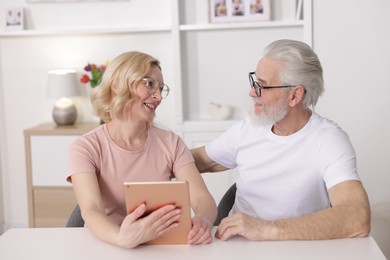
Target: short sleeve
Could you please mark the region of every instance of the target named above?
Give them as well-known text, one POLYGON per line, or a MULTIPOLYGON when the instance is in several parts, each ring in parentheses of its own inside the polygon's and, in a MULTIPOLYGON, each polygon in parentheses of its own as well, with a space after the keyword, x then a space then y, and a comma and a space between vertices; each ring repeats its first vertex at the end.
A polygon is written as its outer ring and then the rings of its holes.
POLYGON ((236 157, 237 159, 238 141, 239 134, 242 126, 242 122, 238 122, 229 128, 228 130, 205 146, 206 152, 210 159, 227 168, 231 169, 237 167, 236 157))
POLYGON ((68 175, 66 179, 69 182, 71 182, 71 175, 78 173, 96 173, 96 166, 94 162, 96 161, 93 152, 95 150, 90 147, 92 144, 88 143, 84 136, 78 138, 72 143, 71 143, 68 149, 68 175))
POLYGON ((194 161, 193 157, 190 150, 189 149, 185 144, 184 142, 179 136, 175 135, 177 146, 176 144, 175 155, 175 160, 173 166, 173 172, 175 172, 184 166, 190 163, 193 163, 194 161))
POLYGON ((328 132, 324 138, 320 147, 319 154, 318 158, 321 158, 320 164, 323 170, 322 171, 324 174, 323 178, 328 189, 341 182, 349 180, 360 180, 357 169, 356 155, 353 147, 348 136, 345 132, 338 128, 328 132))

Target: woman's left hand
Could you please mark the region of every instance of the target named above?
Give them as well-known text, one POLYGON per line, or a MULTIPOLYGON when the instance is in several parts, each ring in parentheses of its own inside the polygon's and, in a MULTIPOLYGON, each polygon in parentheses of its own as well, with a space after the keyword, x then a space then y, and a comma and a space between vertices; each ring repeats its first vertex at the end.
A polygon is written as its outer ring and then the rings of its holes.
POLYGON ((212 225, 209 223, 196 216, 195 215, 192 219, 192 228, 188 235, 188 244, 198 245, 201 244, 207 244, 211 243, 213 238, 211 234, 211 229, 212 225))

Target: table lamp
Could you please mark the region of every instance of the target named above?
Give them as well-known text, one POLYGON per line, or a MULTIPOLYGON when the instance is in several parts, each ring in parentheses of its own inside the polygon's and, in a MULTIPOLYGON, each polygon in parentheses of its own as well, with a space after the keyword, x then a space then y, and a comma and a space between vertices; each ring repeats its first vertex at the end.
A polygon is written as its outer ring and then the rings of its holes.
POLYGON ((48 73, 47 96, 53 98, 58 98, 53 108, 52 115, 53 119, 57 125, 73 125, 77 118, 77 111, 75 106, 73 102, 69 97, 76 96, 80 95, 80 90, 79 88, 75 70, 50 70, 48 73))

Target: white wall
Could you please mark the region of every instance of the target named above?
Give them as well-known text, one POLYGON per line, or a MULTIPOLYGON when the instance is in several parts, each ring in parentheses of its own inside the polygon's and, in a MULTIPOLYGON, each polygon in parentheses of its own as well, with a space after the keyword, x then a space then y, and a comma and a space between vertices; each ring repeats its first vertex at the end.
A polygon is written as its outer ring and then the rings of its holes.
MULTIPOLYGON (((390 161, 385 157, 389 154, 390 140, 386 135, 390 131, 389 112, 390 83, 386 76, 389 72, 389 32, 390 16, 386 13, 390 8, 390 2, 386 0, 374 0, 369 2, 361 0, 328 1, 314 0, 314 47, 323 63, 326 86, 326 92, 318 104, 317 112, 338 122, 349 134, 357 152, 359 169, 372 203, 390 200, 390 189, 386 188, 390 181, 390 161)), ((52 102, 45 97, 46 71, 55 67, 71 67, 81 69, 87 61, 102 62, 129 48, 138 48, 157 56, 163 63, 166 82, 173 81, 172 39, 162 31, 160 37, 146 34, 148 41, 139 41, 137 36, 129 36, 124 34, 106 35, 74 35, 70 37, 52 36, 1 38, 0 49, 0 104, 4 109, 0 111, 1 121, 0 125, 1 149, 2 153, 0 171, 3 181, 4 216, 7 227, 20 227, 27 226, 27 203, 23 130, 42 122, 51 120, 50 113, 52 102)), ((6 5, 23 5, 27 7, 27 16, 28 28, 43 29, 56 26, 67 27, 78 26, 76 20, 87 26, 93 23, 116 26, 133 26, 138 24, 137 16, 144 23, 169 24, 171 15, 170 0, 135 0, 113 3, 34 4, 29 6, 22 0, 0 0, 0 14, 6 5)), ((160 110, 159 121, 170 127, 174 126, 174 112, 173 93, 160 110)), ((259 54, 261 50, 251 50, 259 54)))
MULTIPOLYGON (((5 223, 4 214, 4 202, 3 179, 3 175, 4 169, 6 169, 4 165, 6 161, 5 156, 6 152, 5 139, 5 135, 4 130, 2 126, 2 124, 0 124, 0 236, 1 234, 5 223)), ((0 119, 1 121, 4 117, 5 113, 4 112, 4 107, 3 102, 0 102, 0 119)), ((3 91, 2 82, 0 81, 0 101, 4 101, 3 95, 3 91)), ((2 78, 2 72, 0 69, 0 79, 2 78)), ((0 61, 1 59, 1 51, 0 53, 0 61)))
POLYGON ((317 111, 335 121, 348 132, 357 153, 359 171, 370 198, 372 204, 390 200, 390 156, 390 82, 389 78, 390 68, 390 17, 388 13, 390 9, 390 1, 384 0, 373 0, 368 2, 360 0, 324 1, 316 0, 314 4, 314 48, 321 59, 324 70, 325 82, 325 95, 320 99, 317 111))

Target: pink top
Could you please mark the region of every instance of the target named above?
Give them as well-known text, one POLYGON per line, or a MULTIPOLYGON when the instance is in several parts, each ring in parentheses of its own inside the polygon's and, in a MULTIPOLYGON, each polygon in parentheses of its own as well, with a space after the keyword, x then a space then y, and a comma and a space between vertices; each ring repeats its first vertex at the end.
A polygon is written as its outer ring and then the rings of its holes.
POLYGON ((107 129, 106 124, 104 124, 78 138, 70 145, 68 152, 68 175, 66 181, 71 182, 71 176, 78 173, 96 173, 98 180, 101 194, 106 210, 107 215, 116 223, 120 225, 126 215, 123 187, 123 183, 127 181, 165 181, 170 180, 174 173, 182 167, 194 161, 191 153, 184 143, 181 138, 172 132, 164 130, 151 126, 148 131, 148 136, 144 146, 140 149, 136 151, 129 151, 117 145, 110 136, 107 129))

